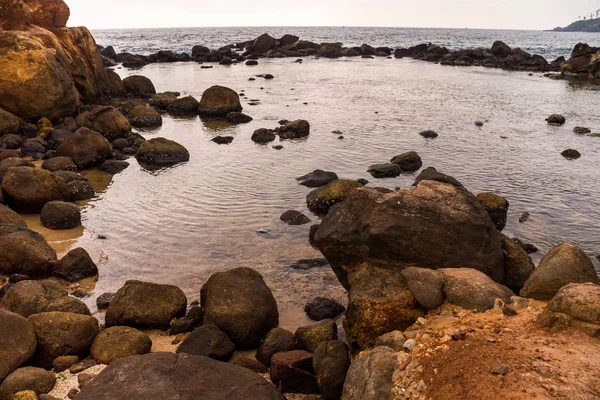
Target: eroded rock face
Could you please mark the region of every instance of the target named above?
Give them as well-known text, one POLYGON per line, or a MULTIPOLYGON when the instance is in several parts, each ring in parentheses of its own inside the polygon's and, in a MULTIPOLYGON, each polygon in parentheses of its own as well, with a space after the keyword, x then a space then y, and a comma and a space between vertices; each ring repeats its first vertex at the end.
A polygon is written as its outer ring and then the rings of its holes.
POLYGON ((5 30, 23 30, 28 24, 35 25, 48 29, 65 28, 70 15, 70 10, 66 3, 62 0, 2 0, 0 3, 3 12, 0 18, 0 27, 5 30))
POLYGON ((549 300, 564 286, 570 283, 584 283, 588 282, 596 284, 600 283, 591 260, 583 250, 574 244, 568 243, 564 243, 555 247, 543 257, 538 266, 527 280, 520 292, 520 296, 542 300, 549 300))
POLYGON ((343 285, 348 288, 348 274, 358 265, 366 261, 388 267, 401 269, 411 266, 431 269, 465 267, 477 269, 499 282, 504 280, 504 261, 500 236, 485 210, 470 192, 452 185, 434 181, 423 181, 411 190, 401 190, 387 194, 383 194, 374 189, 360 188, 351 191, 343 202, 332 207, 316 232, 315 244, 328 260, 343 285))
POLYGON ((77 395, 78 400, 106 400, 122 398, 137 399, 167 399, 190 400, 204 399, 209 400, 283 400, 283 397, 276 388, 254 372, 242 367, 213 360, 207 357, 184 354, 162 353, 152 353, 129 357, 117 360, 104 370, 77 395))

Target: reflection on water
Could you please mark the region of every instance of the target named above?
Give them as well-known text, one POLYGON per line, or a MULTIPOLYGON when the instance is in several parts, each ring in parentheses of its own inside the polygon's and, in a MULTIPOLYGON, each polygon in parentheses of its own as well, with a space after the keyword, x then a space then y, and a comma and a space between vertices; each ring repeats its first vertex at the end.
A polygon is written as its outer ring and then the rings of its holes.
POLYGON ((492 191, 507 197, 511 205, 506 232, 539 246, 542 254, 561 241, 574 241, 592 255, 598 253, 600 170, 600 139, 572 133, 573 126, 585 126, 600 132, 599 93, 538 76, 487 69, 447 67, 411 60, 306 60, 302 65, 285 60, 261 60, 258 67, 233 66, 202 69, 196 64, 153 64, 140 72, 152 79, 158 91, 176 90, 199 98, 204 89, 218 83, 247 93, 243 110, 255 119, 246 125, 231 125, 221 121, 163 116, 164 126, 146 137, 164 136, 182 144, 190 151, 190 162, 152 174, 130 159, 131 166, 113 179, 105 192, 97 186, 109 184, 95 172, 85 173, 100 193, 83 211, 85 231, 73 244, 87 249, 95 260, 102 259, 98 284, 89 303, 105 291, 116 291, 128 278, 175 284, 183 288, 191 299, 198 299, 200 287, 213 272, 246 265, 262 272, 280 304, 284 326, 297 324, 304 303, 312 297, 327 294, 344 301, 345 293, 327 266, 303 272, 285 267, 298 259, 320 257, 307 241, 309 226, 286 226, 278 218, 287 208, 303 211, 316 223, 318 219, 307 211, 304 198, 310 189, 298 185, 295 178, 318 168, 334 171, 342 178, 366 178, 375 186, 410 188, 415 174, 377 181, 366 172, 368 165, 384 162, 403 151, 416 150, 427 165, 456 177, 473 192, 492 191), (306 141, 276 141, 265 147, 249 140, 255 128, 276 128, 278 119, 291 119, 306 118, 311 124, 311 135, 306 141), (548 126, 544 119, 554 111, 565 115, 568 123, 562 127, 548 126), (583 155, 580 160, 568 161, 559 154, 565 148, 577 148, 583 155), (231 145, 218 145, 209 140, 217 134, 235 137, 231 145), (426 128, 438 131, 439 138, 428 141, 417 134, 426 128), (247 81, 257 73, 272 73, 276 79, 247 81), (517 220, 523 211, 531 212, 531 220, 521 225, 517 220), (248 99, 261 99, 260 106, 247 107, 248 99), (345 140, 339 140, 331 131, 342 130, 345 140), (481 129, 473 124, 477 120, 487 121, 481 129), (273 150, 272 144, 283 144, 283 150, 273 150))

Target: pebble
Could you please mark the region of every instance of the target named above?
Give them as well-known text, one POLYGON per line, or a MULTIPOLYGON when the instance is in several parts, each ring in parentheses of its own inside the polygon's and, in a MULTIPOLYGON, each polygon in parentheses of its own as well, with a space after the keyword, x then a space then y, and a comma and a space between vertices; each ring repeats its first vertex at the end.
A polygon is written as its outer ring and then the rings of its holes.
POLYGON ((72 389, 68 392, 67 397, 70 399, 74 399, 76 395, 80 392, 79 391, 78 389, 72 389))
POLYGON ((497 365, 493 367, 492 366, 491 373, 494 375, 501 375, 503 376, 507 374, 509 367, 505 365, 497 365))
POLYGON ((487 342, 492 343, 496 343, 496 339, 492 338, 489 338, 488 337, 487 342))
POLYGON ((464 340, 465 340, 467 335, 466 334, 466 333, 459 330, 456 330, 451 336, 453 341, 464 340))
POLYGON ((71 366, 69 370, 71 374, 76 374, 81 372, 87 369, 97 365, 96 361, 92 359, 87 359, 82 361, 71 366))
POLYGON ((409 339, 405 341, 403 345, 403 349, 407 352, 412 352, 413 350, 417 345, 417 343, 415 339, 409 339))

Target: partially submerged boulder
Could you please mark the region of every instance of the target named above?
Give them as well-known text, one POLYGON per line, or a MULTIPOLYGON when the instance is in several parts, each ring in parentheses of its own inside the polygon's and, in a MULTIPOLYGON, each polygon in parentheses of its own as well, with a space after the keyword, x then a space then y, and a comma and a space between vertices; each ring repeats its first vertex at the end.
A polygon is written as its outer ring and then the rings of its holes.
POLYGON ((176 286, 142 282, 130 280, 126 282, 124 286, 117 291, 107 310, 105 318, 107 327, 116 326, 129 326, 143 328, 149 328, 168 329, 172 319, 184 316, 187 305, 187 299, 183 291, 176 286))
POLYGON ((136 157, 140 163, 161 167, 162 166, 170 166, 179 163, 189 161, 189 153, 187 149, 178 143, 164 138, 153 138, 143 142, 139 148, 136 157))
POLYGON ((69 251, 60 261, 56 263, 52 271, 53 274, 58 276, 71 282, 79 281, 85 278, 96 276, 98 273, 98 268, 86 250, 82 248, 76 248, 69 251))
POLYGON ((521 297, 533 298, 540 300, 549 300, 563 287, 570 283, 586 283, 588 282, 596 284, 600 283, 599 279, 591 259, 582 249, 575 245, 570 243, 562 243, 551 250, 543 257, 538 266, 527 280, 520 292, 521 297))
POLYGON ((140 128, 158 127, 162 125, 162 118, 160 114, 154 107, 145 104, 136 105, 132 110, 127 113, 127 118, 133 126, 140 128))
POLYGON ((277 132, 281 139, 297 139, 309 136, 310 132, 310 124, 305 120, 296 120, 289 122, 278 128, 277 132))
POLYGON ((80 127, 84 127, 100 133, 110 141, 126 136, 132 129, 130 122, 127 119, 120 111, 113 107, 109 106, 96 106, 91 111, 80 114, 76 119, 77 125, 80 127))
POLYGON ((156 90, 151 80, 144 76, 138 75, 133 75, 126 78, 122 81, 127 94, 136 97, 142 97, 149 98, 156 94, 156 90))
POLYGON ((261 341, 271 329, 277 326, 279 321, 279 315, 276 302, 270 290, 259 273, 249 268, 238 268, 213 274, 201 289, 201 304, 205 309, 205 321, 215 325, 223 331, 234 343, 238 349, 248 349, 257 348, 261 341))
POLYGON ((199 103, 198 113, 201 115, 210 116, 226 117, 231 112, 241 112, 242 108, 238 94, 234 90, 221 86, 213 86, 205 90, 199 103))
POLYGON ((487 211, 490 217, 494 223, 498 231, 502 231, 506 225, 508 209, 509 209, 509 202, 503 197, 493 193, 481 193, 477 195, 477 199, 487 211))
POLYGON ((338 175, 336 173, 329 171, 325 171, 317 169, 312 172, 295 179, 301 185, 311 188, 316 188, 321 187, 326 185, 332 181, 338 179, 338 175))
POLYGON ((308 209, 314 213, 323 215, 328 213, 329 209, 335 204, 341 202, 355 189, 363 187, 363 185, 356 181, 341 179, 336 179, 331 181, 327 184, 312 191, 308 194, 306 200, 308 209))
POLYGON ((351 191, 344 201, 334 206, 323 220, 315 236, 315 244, 327 259, 343 285, 349 288, 347 276, 355 267, 366 261, 395 269, 401 269, 411 266, 434 269, 441 268, 467 267, 480 270, 498 282, 502 282, 504 278, 504 260, 499 232, 495 228, 487 213, 473 195, 465 189, 441 182, 423 181, 410 190, 400 190, 385 195, 374 189, 360 188, 351 191))
POLYGON ((71 157, 79 169, 84 169, 98 165, 107 159, 112 158, 112 148, 110 142, 99 133, 87 128, 80 128, 71 136, 62 142, 56 151, 58 156, 62 156, 71 157))

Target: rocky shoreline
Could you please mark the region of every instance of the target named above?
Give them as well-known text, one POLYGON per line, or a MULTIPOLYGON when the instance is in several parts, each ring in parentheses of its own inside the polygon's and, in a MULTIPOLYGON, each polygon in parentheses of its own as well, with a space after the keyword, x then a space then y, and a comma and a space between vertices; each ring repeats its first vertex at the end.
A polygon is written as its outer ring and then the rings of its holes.
MULTIPOLYGON (((538 72, 560 71, 598 78, 600 50, 578 43, 570 59, 551 62, 497 42, 489 49, 451 51, 429 43, 405 49, 371 47, 345 48, 339 43, 315 44, 288 34, 277 40, 265 34, 252 41, 214 51, 197 45, 189 56, 163 51, 149 57, 115 53, 113 48, 98 49, 86 28, 66 28, 70 10, 62 0, 29 0, 19 6, 7 1, 0 22, 0 185, 0 400, 105 399, 287 399, 364 400, 449 398, 492 398, 501 390, 507 398, 529 395, 577 398, 598 397, 599 379, 594 372, 600 349, 600 281, 589 256, 575 244, 562 243, 547 253, 536 267, 529 255, 536 247, 503 234, 510 201, 494 193, 473 194, 456 179, 423 164, 418 152, 409 151, 367 169, 375 180, 420 171, 411 189, 367 187, 367 181, 344 179, 330 171, 316 170, 296 180, 307 188, 306 207, 322 221, 306 229, 308 240, 326 259, 301 261, 292 268, 330 267, 348 293, 347 306, 327 297, 312 298, 303 309, 313 323, 291 331, 280 328, 279 306, 260 273, 248 267, 214 273, 200 289, 200 302, 190 302, 179 286, 128 279, 116 293, 105 293, 96 298, 97 314, 80 299, 90 296, 82 281, 98 279, 99 268, 84 248, 72 249, 60 259, 44 237, 30 229, 19 213, 38 215, 42 226, 55 231, 82 226, 80 202, 95 197, 94 188, 80 172, 96 168, 113 175, 125 170, 133 156, 143 168, 151 170, 176 166, 195 157, 183 145, 162 137, 147 138, 133 129, 158 129, 164 115, 198 115, 244 125, 253 119, 244 113, 237 91, 215 84, 198 99, 173 92, 157 93, 152 81, 140 74, 122 78, 107 66, 140 67, 150 62, 190 61, 255 64, 263 57, 408 57, 448 65, 470 65, 538 72), (573 365, 578 375, 559 374, 553 362, 573 365), (478 379, 453 373, 468 368, 478 372, 478 379), (557 353, 556 347, 569 340, 572 352, 557 353), (510 345, 521 339, 534 349, 510 345), (543 366, 533 353, 547 354, 543 366), (536 372, 544 379, 529 378, 536 372)), ((277 129, 257 129, 250 139, 262 147, 275 140, 310 140, 311 126, 308 120, 280 120, 277 129)), ((281 216, 282 223, 308 226, 312 218, 290 209, 281 216)), ((548 124, 563 125, 567 120, 555 113, 547 118, 548 124)), ((423 140, 436 140, 436 131, 422 131, 423 140)), ((579 152, 568 148, 562 156, 575 160, 579 152)), ((228 145, 234 137, 217 137, 216 144, 228 145)), ((592 133, 589 128, 577 127, 576 134, 592 133)))

